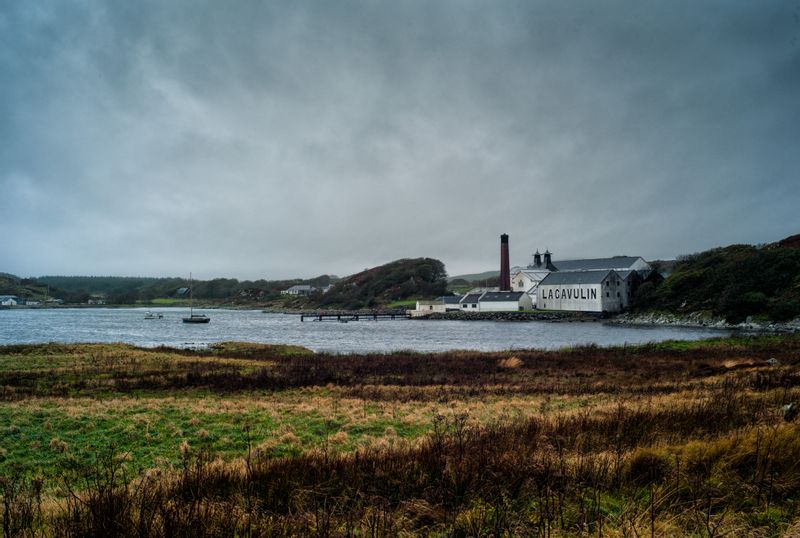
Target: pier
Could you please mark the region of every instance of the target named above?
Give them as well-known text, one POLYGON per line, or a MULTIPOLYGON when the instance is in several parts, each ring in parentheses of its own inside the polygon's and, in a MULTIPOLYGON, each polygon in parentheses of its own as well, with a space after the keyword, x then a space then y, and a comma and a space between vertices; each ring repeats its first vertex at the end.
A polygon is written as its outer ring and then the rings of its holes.
POLYGON ((314 313, 310 314, 301 314, 301 323, 307 320, 316 321, 336 321, 340 322, 359 321, 370 321, 404 319, 409 319, 408 315, 404 313, 354 313, 350 314, 336 313, 314 313))

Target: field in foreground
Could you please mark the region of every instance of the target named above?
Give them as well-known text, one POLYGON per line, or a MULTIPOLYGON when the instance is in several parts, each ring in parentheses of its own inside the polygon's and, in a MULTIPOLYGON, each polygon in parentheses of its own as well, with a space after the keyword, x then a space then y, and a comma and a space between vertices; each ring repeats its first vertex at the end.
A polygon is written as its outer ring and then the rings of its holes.
POLYGON ((137 348, 121 345, 0 346, 0 525, 5 535, 116 536, 372 535, 709 536, 793 536, 800 533, 800 426, 784 417, 783 405, 800 401, 800 336, 771 336, 605 349, 590 347, 550 352, 335 355, 313 354, 301 348, 228 343, 204 352, 137 348))

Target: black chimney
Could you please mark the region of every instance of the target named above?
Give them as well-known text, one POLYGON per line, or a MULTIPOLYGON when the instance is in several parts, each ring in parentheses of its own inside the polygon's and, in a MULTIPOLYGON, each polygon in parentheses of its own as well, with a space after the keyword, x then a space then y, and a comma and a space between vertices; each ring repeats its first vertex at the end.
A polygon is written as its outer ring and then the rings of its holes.
POLYGON ((542 260, 541 255, 537 248, 537 250, 534 255, 534 266, 538 268, 542 266, 542 260))

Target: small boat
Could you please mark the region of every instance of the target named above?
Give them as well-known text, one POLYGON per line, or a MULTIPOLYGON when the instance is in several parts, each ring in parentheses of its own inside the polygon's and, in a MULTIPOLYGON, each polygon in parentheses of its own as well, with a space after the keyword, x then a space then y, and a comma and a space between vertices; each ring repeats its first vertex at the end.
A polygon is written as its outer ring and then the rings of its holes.
POLYGON ((193 314, 193 307, 192 284, 192 276, 190 272, 189 294, 190 310, 190 316, 182 318, 183 323, 209 323, 210 319, 208 316, 200 314, 193 314))
POLYGON ((159 313, 155 313, 155 314, 149 311, 147 311, 144 316, 144 319, 147 320, 157 319, 161 319, 163 318, 163 314, 159 313))

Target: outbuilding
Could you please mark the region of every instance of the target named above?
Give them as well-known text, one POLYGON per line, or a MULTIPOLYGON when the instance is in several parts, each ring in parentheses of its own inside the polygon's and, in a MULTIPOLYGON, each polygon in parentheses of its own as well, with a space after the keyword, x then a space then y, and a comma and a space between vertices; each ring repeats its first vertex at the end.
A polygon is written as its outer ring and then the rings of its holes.
POLYGON ((479 301, 484 292, 472 292, 465 295, 460 301, 461 311, 470 311, 479 312, 479 301))
POLYGON ((509 311, 528 310, 532 309, 532 302, 530 296, 526 293, 522 291, 487 291, 479 298, 479 312, 486 312, 509 311))

